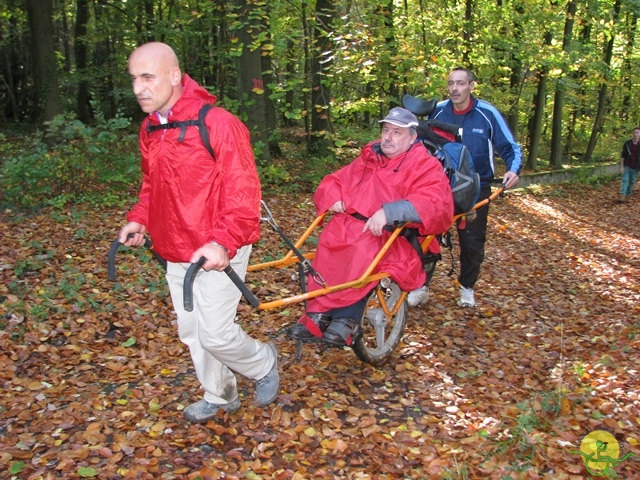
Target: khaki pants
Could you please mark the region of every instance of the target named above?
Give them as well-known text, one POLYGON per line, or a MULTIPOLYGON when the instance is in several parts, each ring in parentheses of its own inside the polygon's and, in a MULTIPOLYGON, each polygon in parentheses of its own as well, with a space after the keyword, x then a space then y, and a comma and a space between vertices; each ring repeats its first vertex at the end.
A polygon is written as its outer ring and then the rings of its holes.
MULTIPOLYGON (((185 311, 183 304, 183 289, 184 277, 190 263, 169 263, 166 275, 173 303, 178 319, 178 333, 181 341, 188 346, 197 377, 205 390, 204 399, 213 404, 224 404, 234 401, 238 395, 234 371, 254 380, 262 378, 270 371, 275 360, 272 350, 264 343, 251 338, 235 321, 241 293, 224 272, 200 270, 196 276, 193 287, 193 296, 194 308, 192 312, 185 311)), ((240 248, 230 264, 239 276, 244 279, 247 269, 251 245, 240 248)))

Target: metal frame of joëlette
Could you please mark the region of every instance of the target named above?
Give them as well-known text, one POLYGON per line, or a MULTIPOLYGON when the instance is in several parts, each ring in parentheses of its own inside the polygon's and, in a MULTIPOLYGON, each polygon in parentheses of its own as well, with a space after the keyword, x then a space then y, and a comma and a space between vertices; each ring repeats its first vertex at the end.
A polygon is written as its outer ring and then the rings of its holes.
MULTIPOLYGON (((253 306, 262 310, 268 310, 304 301, 320 296, 350 288, 359 288, 371 282, 390 277, 388 273, 382 272, 371 274, 401 232, 404 227, 398 227, 393 232, 363 274, 355 280, 332 286, 326 285, 320 289, 268 302, 264 302, 250 301, 253 306)), ((312 233, 323 221, 327 213, 325 212, 317 217, 297 241, 293 245, 296 251, 292 248, 280 259, 248 266, 248 272, 254 272, 274 267, 283 268, 300 262, 299 250, 312 233)), ((504 183, 487 198, 477 203, 471 211, 475 211, 487 205, 503 193, 504 189, 504 183)), ((381 300, 381 304, 384 308, 387 316, 392 317, 403 303, 407 293, 403 291, 393 311, 387 311, 385 302, 381 300)), ((421 244, 424 252, 435 236, 435 235, 428 235, 421 244)), ((315 252, 302 253, 305 259, 309 261, 313 259, 315 252)), ((459 214, 453 217, 451 226, 455 223, 466 214, 459 214)), ((270 224, 273 218, 267 208, 269 215, 266 219, 270 224)))

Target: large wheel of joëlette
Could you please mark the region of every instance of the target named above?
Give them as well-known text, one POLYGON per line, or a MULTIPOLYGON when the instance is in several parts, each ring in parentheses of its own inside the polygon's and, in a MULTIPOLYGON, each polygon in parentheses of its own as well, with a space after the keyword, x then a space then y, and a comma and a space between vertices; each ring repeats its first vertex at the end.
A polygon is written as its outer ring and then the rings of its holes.
POLYGON ((363 334, 352 346, 356 356, 364 362, 375 366, 380 365, 387 361, 401 340, 405 329, 408 306, 405 299, 398 305, 402 292, 398 284, 386 278, 380 281, 369 297, 362 320, 362 326, 363 334), (388 315, 383 307, 383 301, 388 312, 394 312, 395 306, 399 307, 393 315, 388 315))

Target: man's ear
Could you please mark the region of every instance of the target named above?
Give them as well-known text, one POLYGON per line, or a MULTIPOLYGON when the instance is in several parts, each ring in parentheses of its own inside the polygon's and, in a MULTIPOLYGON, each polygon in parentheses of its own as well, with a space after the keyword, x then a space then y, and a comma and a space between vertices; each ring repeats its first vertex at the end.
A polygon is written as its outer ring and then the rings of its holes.
POLYGON ((171 70, 170 75, 171 79, 171 83, 173 87, 180 85, 181 81, 181 77, 182 75, 180 69, 176 67, 175 67, 171 70))

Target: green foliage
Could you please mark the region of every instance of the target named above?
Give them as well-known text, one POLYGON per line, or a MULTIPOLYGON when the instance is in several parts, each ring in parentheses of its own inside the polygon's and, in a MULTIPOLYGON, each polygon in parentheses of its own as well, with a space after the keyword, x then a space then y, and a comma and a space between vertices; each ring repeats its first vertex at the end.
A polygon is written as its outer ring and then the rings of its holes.
MULTIPOLYGON (((514 132, 524 146, 527 142, 527 129, 533 113, 531 102, 538 86, 538 73, 545 72, 548 85, 539 155, 542 161, 549 154, 554 89, 564 85, 563 134, 564 163, 580 163, 593 132, 601 85, 608 85, 605 120, 591 161, 615 160, 621 140, 638 121, 634 108, 640 101, 637 85, 639 57, 635 16, 638 2, 622 2, 619 19, 614 18, 614 1, 578 2, 570 50, 562 48, 567 3, 532 0, 525 2, 364 2, 334 2, 335 10, 326 33, 330 48, 318 51, 318 39, 313 36, 316 15, 314 2, 287 1, 256 2, 245 19, 241 3, 200 1, 172 2, 157 0, 141 10, 139 2, 103 2, 90 10, 84 38, 68 35, 77 5, 73 2, 56 2, 53 15, 62 102, 68 112, 77 109, 78 85, 89 85, 91 112, 105 112, 105 118, 117 117, 117 111, 133 117, 141 113, 132 96, 129 78, 125 73, 128 55, 135 46, 153 38, 171 44, 180 59, 182 70, 217 94, 222 106, 238 113, 240 102, 236 64, 245 41, 251 51, 260 48, 263 59, 269 58, 269 90, 279 124, 268 128, 303 127, 309 139, 315 132, 309 131, 313 79, 310 72, 314 59, 331 66, 321 79, 331 92, 329 115, 334 145, 340 158, 345 126, 371 127, 389 107, 399 104, 404 92, 432 99, 446 96, 446 75, 453 66, 471 66, 478 79, 475 94, 495 104, 503 114, 513 114, 520 131, 514 132), (89 63, 84 69, 74 64, 73 50, 79 41, 87 47, 89 63), (616 41, 610 66, 605 61, 602 48, 611 37, 616 41), (251 41, 240 40, 238 31, 252 24, 251 41)), ((97 135, 97 130, 114 131, 98 114, 96 127, 73 125, 73 116, 64 116, 64 126, 51 122, 50 131, 58 129, 54 137, 30 138, 27 147, 9 156, 0 136, 0 154, 4 160, 0 182, 6 201, 33 207, 44 202, 59 207, 79 199, 97 205, 117 205, 123 201, 118 192, 135 177, 135 149, 126 140, 115 145, 97 135), (90 185, 97 179, 106 186, 96 192, 90 185), (86 144, 87 135, 94 137, 93 149, 86 144), (56 145, 49 150, 44 144, 54 138, 56 145), (112 159, 98 158, 107 149, 112 159)), ((30 38, 28 14, 14 2, 0 6, 0 44, 5 52, 13 82, 0 87, 0 98, 6 107, 0 114, 3 125, 32 121, 43 112, 34 102, 37 82, 26 45, 30 38)), ((266 185, 270 188, 304 188, 291 168, 262 166, 266 185)), ((316 155, 322 162, 333 145, 323 145, 316 155)), ((266 152, 266 145, 255 144, 257 158, 266 152)))
POLYGON ((594 175, 593 173, 587 172, 581 170, 573 181, 572 183, 576 183, 585 185, 600 186, 607 185, 613 180, 617 178, 617 175, 594 175))
POLYGON ((258 171, 260 178, 262 188, 268 190, 272 189, 277 190, 287 187, 291 180, 291 176, 287 169, 282 166, 280 166, 273 164, 262 166, 258 165, 258 171))
POLYGON ((505 430, 493 438, 495 446, 490 456, 503 454, 507 452, 514 456, 515 461, 510 465, 510 471, 521 472, 531 469, 531 463, 539 446, 537 438, 541 431, 547 432, 553 430, 555 418, 559 415, 562 408, 562 401, 566 396, 566 392, 559 390, 541 392, 522 402, 517 405, 519 412, 515 417, 504 421, 505 430))
POLYGON ((4 202, 22 207, 39 207, 47 204, 60 208, 70 202, 87 201, 96 206, 120 204, 128 198, 123 194, 132 183, 137 181, 139 167, 136 137, 129 132, 130 120, 120 117, 107 120, 99 118, 96 126, 85 125, 70 114, 58 116, 49 124, 45 134, 35 133, 19 146, 15 145, 1 167, 0 185, 3 189, 4 202))

